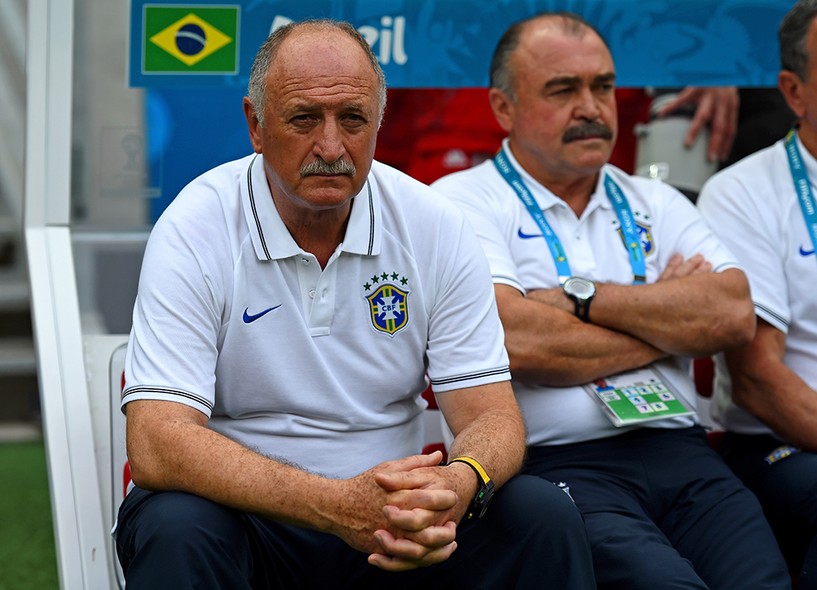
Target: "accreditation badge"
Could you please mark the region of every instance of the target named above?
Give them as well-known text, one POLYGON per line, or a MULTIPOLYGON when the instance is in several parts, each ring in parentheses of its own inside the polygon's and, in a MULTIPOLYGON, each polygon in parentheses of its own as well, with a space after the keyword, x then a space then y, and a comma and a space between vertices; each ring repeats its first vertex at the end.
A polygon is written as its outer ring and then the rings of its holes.
POLYGON ((583 387, 602 408, 607 416, 616 427, 628 426, 654 420, 690 415, 694 413, 682 396, 672 389, 665 377, 655 367, 647 367, 597 380, 583 387))

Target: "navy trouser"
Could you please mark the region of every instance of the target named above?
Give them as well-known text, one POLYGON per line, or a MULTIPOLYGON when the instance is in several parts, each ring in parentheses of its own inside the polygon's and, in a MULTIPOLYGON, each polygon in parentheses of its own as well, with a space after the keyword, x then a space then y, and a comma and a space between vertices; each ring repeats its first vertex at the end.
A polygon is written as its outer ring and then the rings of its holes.
POLYGON ((718 450, 736 474, 758 498, 777 538, 791 571, 798 573, 798 590, 817 590, 817 454, 795 450, 774 437, 763 435, 745 435, 726 433, 719 444, 718 450))
POLYGON ((177 492, 149 492, 136 488, 129 493, 120 509, 117 534, 117 552, 125 573, 127 590, 200 588, 209 590, 224 589, 354 589, 377 588, 418 590, 538 588, 594 590, 595 586, 590 549, 580 512, 563 490, 538 478, 521 476, 512 479, 497 493, 486 515, 480 520, 464 521, 458 528, 458 548, 449 559, 440 564, 401 573, 386 572, 368 564, 366 555, 349 547, 339 537, 242 513, 193 495, 177 492))
POLYGON ((577 505, 583 513, 593 552, 595 573, 599 589, 646 590, 684 589, 740 590, 791 589, 785 562, 757 500, 709 446, 703 428, 695 427, 681 430, 641 428, 612 438, 567 445, 530 448, 525 472, 566 484, 577 505))

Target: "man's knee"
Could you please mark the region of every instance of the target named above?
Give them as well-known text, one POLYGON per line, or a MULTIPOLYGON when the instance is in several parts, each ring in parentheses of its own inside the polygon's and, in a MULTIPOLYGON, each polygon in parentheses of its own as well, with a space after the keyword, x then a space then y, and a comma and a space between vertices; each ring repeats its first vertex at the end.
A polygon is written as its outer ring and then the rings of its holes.
POLYGON ((140 502, 136 515, 137 522, 142 530, 156 536, 163 536, 169 539, 195 537, 203 533, 216 536, 229 535, 241 529, 241 518, 239 513, 216 503, 194 495, 180 492, 154 492, 140 502))
POLYGON ((179 492, 167 492, 151 493, 136 489, 134 498, 127 498, 120 513, 120 520, 117 535, 117 549, 123 568, 126 572, 134 559, 172 564, 174 568, 183 568, 186 563, 201 563, 202 559, 211 560, 215 555, 219 559, 231 561, 240 568, 249 563, 249 548, 246 531, 240 513, 197 496, 179 492))
POLYGON ((580 512, 567 492, 567 488, 561 487, 541 478, 527 475, 519 475, 507 482, 495 499, 496 505, 489 510, 502 522, 518 531, 528 529, 533 534, 546 532, 550 534, 563 534, 569 536, 573 534, 585 535, 584 522, 580 512))
POLYGON ((500 550, 493 555, 505 565, 508 573, 492 587, 545 587, 579 589, 595 588, 590 547, 582 515, 564 489, 536 476, 520 475, 507 482, 496 498, 498 504, 489 509, 490 519, 489 527, 491 536, 500 544, 500 550))
POLYGON ((688 561, 679 555, 665 548, 656 551, 633 547, 631 552, 625 555, 609 556, 601 547, 593 547, 593 560, 597 583, 599 590, 653 590, 657 588, 675 588, 689 590, 706 590, 708 587, 688 561))
POLYGON ((599 590, 652 590, 656 588, 678 588, 703 590, 707 587, 689 561, 679 554, 677 550, 668 543, 658 531, 649 531, 640 526, 634 529, 629 527, 627 519, 596 518, 590 515, 588 523, 592 545, 593 561, 599 590), (620 527, 613 528, 609 526, 614 520, 620 522, 620 527), (601 528, 595 526, 599 520, 604 521, 601 528))

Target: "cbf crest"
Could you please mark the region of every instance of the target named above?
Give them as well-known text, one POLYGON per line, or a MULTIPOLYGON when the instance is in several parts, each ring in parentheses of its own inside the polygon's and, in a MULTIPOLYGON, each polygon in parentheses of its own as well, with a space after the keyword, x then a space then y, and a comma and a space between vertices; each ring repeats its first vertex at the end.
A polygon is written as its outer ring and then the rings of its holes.
MULTIPOLYGON (((654 242, 651 230, 651 226, 643 219, 638 219, 640 216, 637 212, 635 221, 636 229, 645 258, 654 253, 654 242)), ((618 233, 627 248, 626 240, 620 224, 619 224, 617 228, 618 233)))
POLYGON ((374 275, 363 286, 365 291, 370 293, 364 297, 368 303, 371 321, 374 328, 378 331, 392 336, 408 325, 410 315, 408 298, 410 291, 407 287, 408 279, 395 272, 391 273, 385 273, 374 275))

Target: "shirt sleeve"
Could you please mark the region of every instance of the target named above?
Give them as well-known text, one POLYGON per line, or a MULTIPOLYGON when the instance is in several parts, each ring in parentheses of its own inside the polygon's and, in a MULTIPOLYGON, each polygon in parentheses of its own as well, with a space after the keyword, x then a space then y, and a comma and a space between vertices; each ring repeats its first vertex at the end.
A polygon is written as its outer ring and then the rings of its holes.
POLYGON ((673 187, 660 181, 631 177, 632 182, 647 183, 651 190, 647 190, 648 200, 656 203, 657 216, 655 230, 661 242, 658 264, 659 269, 664 269, 675 254, 680 254, 686 259, 699 254, 712 264, 714 272, 721 272, 730 268, 741 268, 739 261, 729 247, 712 230, 697 208, 688 198, 673 187))
POLYGON ((438 235, 438 244, 448 244, 444 255, 438 258, 436 295, 429 322, 428 355, 428 372, 435 393, 501 381, 510 380, 509 363, 504 344, 504 333, 500 322, 488 266, 475 234, 461 213, 449 205, 444 221, 439 228, 448 235, 438 235))
POLYGON ((750 282, 752 297, 757 315, 786 334, 791 316, 783 251, 784 239, 777 234, 778 221, 769 218, 773 212, 758 207, 757 199, 753 198, 753 191, 735 174, 725 171, 711 178, 704 186, 698 201, 698 207, 703 217, 724 242, 737 254, 750 282))
POLYGON ((231 252, 225 229, 214 227, 215 219, 223 219, 215 197, 209 200, 202 195, 185 199, 183 192, 166 211, 154 227, 147 244, 134 311, 125 368, 126 387, 123 392, 122 407, 131 401, 142 399, 173 401, 191 406, 210 417, 214 404, 215 372, 218 352, 217 348, 224 305, 224 288, 227 278, 214 262, 220 254, 231 252))
POLYGON ((517 198, 508 199, 505 193, 508 189, 497 173, 494 180, 486 170, 481 170, 478 178, 472 169, 459 174, 452 174, 434 183, 432 187, 457 206, 464 214, 475 233, 487 260, 494 283, 508 285, 525 294, 525 291, 509 246, 510 242, 509 236, 518 224, 514 207, 517 198))

